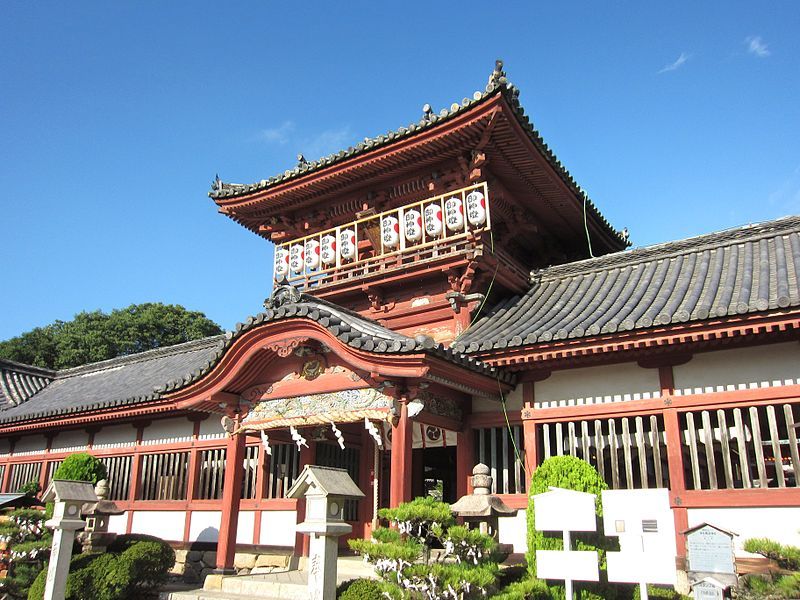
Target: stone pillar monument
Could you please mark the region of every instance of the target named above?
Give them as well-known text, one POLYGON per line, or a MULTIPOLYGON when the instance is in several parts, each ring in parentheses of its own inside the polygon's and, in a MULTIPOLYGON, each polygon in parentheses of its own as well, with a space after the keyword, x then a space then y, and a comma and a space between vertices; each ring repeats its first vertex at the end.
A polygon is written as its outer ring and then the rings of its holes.
POLYGON ((53 540, 45 587, 44 600, 64 600, 66 581, 69 570, 75 533, 87 524, 81 519, 81 509, 84 503, 99 501, 91 482, 56 480, 52 480, 41 499, 45 502, 54 502, 53 517, 44 524, 54 530, 53 540))
POLYGON ((307 565, 308 583, 308 599, 313 600, 335 600, 337 579, 338 538, 352 531, 352 527, 343 520, 344 501, 349 498, 363 498, 364 494, 357 486, 345 469, 306 465, 286 496, 290 498, 304 498, 306 502, 305 521, 297 526, 297 531, 310 536, 309 557, 307 565))

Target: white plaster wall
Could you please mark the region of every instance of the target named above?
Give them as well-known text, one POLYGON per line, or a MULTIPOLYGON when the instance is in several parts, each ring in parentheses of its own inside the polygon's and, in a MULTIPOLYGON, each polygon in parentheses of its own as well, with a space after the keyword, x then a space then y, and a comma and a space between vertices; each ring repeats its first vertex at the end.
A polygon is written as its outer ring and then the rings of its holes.
POLYGON ((221 511, 194 511, 191 515, 189 538, 190 542, 198 541, 203 542, 217 542, 221 523, 221 511))
POLYGON ((182 541, 183 539, 185 516, 185 511, 140 511, 138 510, 134 512, 131 530, 134 533, 140 533, 152 535, 170 541, 182 541))
POLYGON ((52 442, 51 451, 78 451, 85 450, 88 446, 89 434, 85 431, 73 430, 71 431, 63 431, 56 435, 52 442))
POLYGON ((508 544, 512 544, 514 553, 523 553, 527 551, 527 533, 526 510, 523 509, 518 511, 517 515, 513 517, 502 517, 498 519, 498 539, 500 543, 508 544))
POLYGON ((108 531, 116 534, 121 535, 126 533, 127 525, 128 513, 127 511, 120 515, 111 515, 109 518, 108 531))
POLYGON ((23 437, 15 444, 14 451, 14 456, 28 455, 31 454, 43 453, 46 447, 46 440, 44 435, 36 435, 23 437))
POLYGON ((534 384, 535 408, 546 408, 566 406, 586 405, 628 401, 654 398, 660 396, 660 386, 657 369, 648 369, 640 367, 635 362, 565 370, 553 372, 551 376, 534 384))
POLYGON ((263 511, 260 532, 260 544, 274 546, 294 546, 297 522, 297 515, 296 511, 263 511))
POLYGON ((226 434, 221 425, 219 415, 212 415, 200 422, 199 439, 203 440, 208 439, 219 439, 224 438, 226 434))
POLYGON ((800 344, 796 342, 783 343, 695 354, 688 363, 674 367, 673 372, 676 391, 676 395, 681 395, 800 384, 800 344))
POLYGON ((240 511, 238 517, 237 533, 236 540, 237 544, 253 544, 254 537, 255 517, 255 511, 240 511))
POLYGON ((94 435, 93 448, 111 448, 129 446, 134 445, 136 440, 136 428, 131 424, 120 425, 104 427, 94 435))
POLYGON ((745 508, 688 509, 688 523, 690 528, 703 523, 714 525, 738 534, 734 539, 735 550, 737 555, 748 556, 742 549, 742 544, 746 539, 756 537, 766 537, 781 543, 800 547, 800 507, 754 507, 745 508))
POLYGON ((191 440, 194 428, 194 424, 186 418, 174 418, 155 421, 143 430, 142 445, 148 445, 191 440))
MULTIPOLYGON (((477 413, 480 412, 495 412, 502 411, 502 404, 498 401, 477 397, 473 397, 472 404, 472 411, 477 413)), ((506 407, 507 411, 517 411, 522 409, 523 405, 523 399, 522 384, 520 384, 513 390, 505 395, 506 407)))

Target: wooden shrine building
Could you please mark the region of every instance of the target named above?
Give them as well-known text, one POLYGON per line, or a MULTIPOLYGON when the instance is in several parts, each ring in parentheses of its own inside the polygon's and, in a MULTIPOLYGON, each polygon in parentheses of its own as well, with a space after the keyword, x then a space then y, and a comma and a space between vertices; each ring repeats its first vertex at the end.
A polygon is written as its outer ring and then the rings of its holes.
MULTIPOLYGON (((785 524, 800 522, 798 427, 800 420, 800 217, 792 217, 629 251, 626 233, 614 230, 543 141, 498 62, 484 90, 437 113, 426 107, 419 121, 314 162, 304 160, 278 176, 245 186, 215 180, 210 195, 220 212, 275 245, 274 289, 261 311, 228 334, 57 372, 0 360, 0 492, 13 492, 32 479, 44 488, 57 465, 72 451, 89 451, 103 460, 109 471, 111 498, 126 512, 110 521, 113 530, 152 533, 188 547, 217 544, 216 567, 233 569, 235 550, 304 552, 294 526, 303 519, 303 503, 284 497, 305 463, 345 467, 367 496, 344 508, 357 536, 369 535, 378 509, 429 493, 451 502, 468 491, 468 477, 477 461, 489 465, 496 490, 512 508, 526 508, 529 474, 548 456, 572 454, 593 463, 612 488, 668 488, 678 532, 702 522, 798 544, 798 533, 785 524)), ((521 550, 524 543, 524 510, 500 526, 501 537, 521 550)), ((685 541, 678 536, 679 555, 685 555, 685 541)))

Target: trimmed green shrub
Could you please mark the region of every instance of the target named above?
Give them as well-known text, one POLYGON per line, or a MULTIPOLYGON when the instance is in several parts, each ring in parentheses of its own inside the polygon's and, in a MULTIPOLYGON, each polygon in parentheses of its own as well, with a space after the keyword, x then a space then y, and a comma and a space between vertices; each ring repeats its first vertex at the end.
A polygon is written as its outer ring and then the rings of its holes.
MULTIPOLYGON (((536 579, 536 550, 563 550, 562 534, 558 532, 544 532, 535 530, 535 520, 533 496, 549 491, 550 486, 596 494, 597 533, 572 533, 574 549, 586 551, 598 551, 601 574, 601 582, 597 584, 587 584, 575 582, 576 595, 584 600, 595 598, 602 599, 617 598, 619 591, 618 586, 610 586, 603 581, 605 574, 605 559, 606 551, 619 549, 618 539, 603 537, 601 492, 609 488, 596 470, 587 462, 572 456, 556 456, 546 460, 533 472, 529 494, 529 501, 527 513, 527 533, 528 549, 526 554, 529 576, 536 579)), ((564 585, 551 585, 550 590, 553 598, 564 598, 564 585)))
POLYGON ((550 589, 545 582, 541 580, 528 578, 511 584, 505 588, 498 594, 491 596, 491 600, 550 600, 552 597, 550 589))
POLYGON ((107 471, 103 462, 87 453, 76 453, 68 456, 56 470, 52 478, 54 479, 78 481, 86 481, 90 482, 94 485, 99 481, 107 478, 107 471))
MULTIPOLYGON (((691 597, 679 593, 672 588, 655 586, 656 585, 648 585, 647 588, 649 598, 657 599, 676 600, 691 600, 691 597)), ((637 584, 634 589, 633 596, 633 600, 640 600, 641 596, 640 589, 637 584)))
MULTIPOLYGON (((158 588, 166 581, 169 569, 173 566, 175 558, 174 550, 164 541, 150 536, 120 536, 113 546, 121 550, 116 552, 112 551, 102 554, 83 554, 74 556, 71 562, 65 593, 66 600, 132 600, 158 588), (146 540, 132 539, 138 537, 146 537, 146 540)), ((32 586, 28 595, 28 600, 42 600, 45 586, 46 569, 41 572, 32 586)))
POLYGON ((781 544, 772 540, 765 538, 752 538, 745 540, 743 546, 744 550, 748 552, 759 554, 765 557, 776 561, 781 568, 796 571, 800 571, 800 548, 781 544))
POLYGON ((337 590, 337 598, 340 600, 385 600, 380 582, 370 579, 355 579, 341 584, 337 590))

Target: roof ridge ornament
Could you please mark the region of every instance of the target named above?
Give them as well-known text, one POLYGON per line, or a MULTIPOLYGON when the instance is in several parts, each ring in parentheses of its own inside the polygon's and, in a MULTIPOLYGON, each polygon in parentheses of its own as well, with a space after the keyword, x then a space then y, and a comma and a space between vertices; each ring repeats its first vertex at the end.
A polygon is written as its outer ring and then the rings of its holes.
POLYGON ((302 299, 302 295, 295 287, 288 285, 282 285, 280 286, 276 286, 269 298, 264 301, 264 307, 268 309, 278 308, 287 304, 299 303, 302 299))
POLYGON ((495 62, 495 67, 488 80, 487 87, 494 86, 498 87, 504 85, 508 83, 506 72, 503 70, 504 64, 503 60, 497 59, 495 62))

